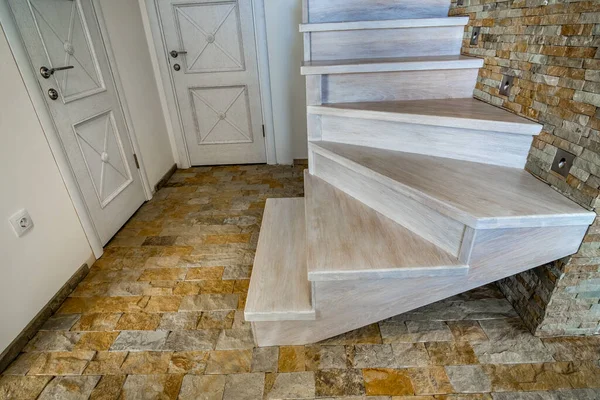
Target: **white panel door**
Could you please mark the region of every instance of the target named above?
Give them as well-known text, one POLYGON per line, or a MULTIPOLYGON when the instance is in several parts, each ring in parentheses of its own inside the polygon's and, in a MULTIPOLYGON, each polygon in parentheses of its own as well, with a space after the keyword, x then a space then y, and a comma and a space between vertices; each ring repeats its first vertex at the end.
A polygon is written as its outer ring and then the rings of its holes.
POLYGON ((195 0, 183 2, 175 0, 158 0, 156 3, 159 11, 162 31, 180 115, 183 125, 186 144, 192 165, 240 164, 245 163, 266 163, 266 157, 259 86, 257 55, 255 39, 252 0, 195 0))
POLYGON ((134 154, 121 108, 94 10, 90 0, 9 0, 20 32, 72 169, 74 173, 97 232, 103 244, 107 243, 145 200, 141 178, 136 168, 134 154), (58 70, 46 79, 38 72, 41 67, 56 68, 72 65, 72 69, 58 70), (51 90, 56 90, 56 99, 50 99, 51 90))

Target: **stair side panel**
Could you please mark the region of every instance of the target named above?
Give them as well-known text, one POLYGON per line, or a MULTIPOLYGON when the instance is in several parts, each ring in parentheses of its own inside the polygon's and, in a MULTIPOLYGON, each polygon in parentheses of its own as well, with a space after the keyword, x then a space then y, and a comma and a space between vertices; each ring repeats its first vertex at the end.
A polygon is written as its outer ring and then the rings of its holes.
POLYGON ((256 322, 253 326, 259 346, 290 345, 301 345, 320 341, 464 292, 575 253, 579 247, 588 226, 579 226, 507 229, 496 232, 487 231, 479 240, 480 246, 500 249, 509 245, 507 257, 497 256, 501 254, 478 252, 474 248, 471 267, 467 277, 443 277, 406 279, 335 282, 315 282, 315 298, 317 306, 317 320, 310 321, 256 322))
POLYGON ((460 98, 471 97, 475 86, 479 70, 473 67, 468 69, 408 71, 369 73, 323 75, 321 85, 323 104, 332 103, 343 103, 381 101, 391 101, 460 98))

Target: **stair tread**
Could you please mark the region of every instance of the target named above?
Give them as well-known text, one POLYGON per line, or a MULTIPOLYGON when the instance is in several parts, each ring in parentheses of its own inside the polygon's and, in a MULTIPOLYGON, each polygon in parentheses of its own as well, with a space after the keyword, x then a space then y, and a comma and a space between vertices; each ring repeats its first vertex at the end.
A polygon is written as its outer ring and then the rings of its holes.
POLYGON ((354 170, 393 188, 439 212, 476 229, 486 229, 590 224, 595 219, 595 213, 586 210, 557 192, 522 169, 505 167, 437 157, 338 143, 318 141, 309 143, 310 148, 354 170))
POLYGON ((341 22, 300 24, 300 32, 323 32, 330 31, 353 30, 384 29, 419 28, 450 26, 465 26, 468 22, 470 17, 445 17, 441 18, 424 18, 406 19, 384 20, 363 21, 341 22))
POLYGON ((288 199, 267 199, 249 287, 245 310, 246 321, 307 320, 315 319, 315 311, 312 305, 311 292, 311 284, 307 279, 305 214, 303 198, 292 198, 288 199))
POLYGON ((420 70, 454 69, 479 68, 483 66, 483 59, 461 55, 446 55, 440 56, 401 57, 391 58, 356 59, 334 60, 328 60, 306 61, 301 68, 301 74, 306 75, 333 74, 353 73, 376 72, 386 72, 420 70))
POLYGON ((461 263, 453 256, 419 236, 319 178, 305 171, 308 265, 308 276, 310 281, 404 278, 466 275, 469 267, 461 263))
POLYGON ((307 107, 309 114, 325 115, 399 122, 460 128, 506 132, 513 134, 536 135, 541 132, 542 125, 521 117, 502 109, 472 98, 459 98, 455 99, 434 99, 407 101, 371 102, 327 104, 307 107))

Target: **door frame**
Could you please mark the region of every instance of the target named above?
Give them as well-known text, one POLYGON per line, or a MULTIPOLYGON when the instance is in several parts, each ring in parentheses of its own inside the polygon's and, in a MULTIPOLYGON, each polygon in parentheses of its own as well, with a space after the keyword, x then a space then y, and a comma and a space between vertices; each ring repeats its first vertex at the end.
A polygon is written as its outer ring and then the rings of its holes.
MULTIPOLYGON (((0 25, 3 30, 33 106, 68 193, 78 216, 85 234, 96 259, 100 258, 104 251, 101 240, 90 214, 54 122, 38 81, 36 68, 32 65, 12 12, 7 0, 0 0, 0 25)), ((100 36, 106 53, 108 57, 109 71, 116 87, 117 99, 124 116, 127 134, 140 165, 139 172, 146 199, 150 200, 153 195, 144 165, 143 159, 133 125, 130 112, 125 98, 121 79, 116 68, 116 61, 110 45, 107 29, 102 12, 97 0, 90 0, 100 29, 100 36)))
MULTIPOLYGON (((146 35, 149 47, 153 57, 154 69, 160 73, 156 76, 158 87, 164 89, 165 96, 160 98, 165 112, 169 117, 171 127, 169 131, 174 147, 174 155, 179 168, 186 169, 192 166, 185 137, 182 118, 179 109, 173 79, 167 54, 168 48, 165 44, 160 15, 157 6, 158 0, 139 0, 140 6, 146 13, 147 18, 143 18, 146 24, 146 35)), ((266 22, 264 8, 264 0, 250 0, 252 4, 256 47, 257 53, 259 86, 263 123, 265 127, 265 149, 268 164, 277 164, 277 160, 272 105, 267 39, 266 22)))

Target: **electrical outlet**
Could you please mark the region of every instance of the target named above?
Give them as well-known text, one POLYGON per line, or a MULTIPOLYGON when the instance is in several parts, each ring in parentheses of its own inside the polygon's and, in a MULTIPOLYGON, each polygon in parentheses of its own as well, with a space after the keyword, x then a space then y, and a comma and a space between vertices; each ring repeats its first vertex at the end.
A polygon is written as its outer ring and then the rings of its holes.
POLYGON ((10 217, 9 220, 14 231, 18 238, 22 236, 33 227, 33 222, 27 210, 24 209, 19 211, 10 217))

